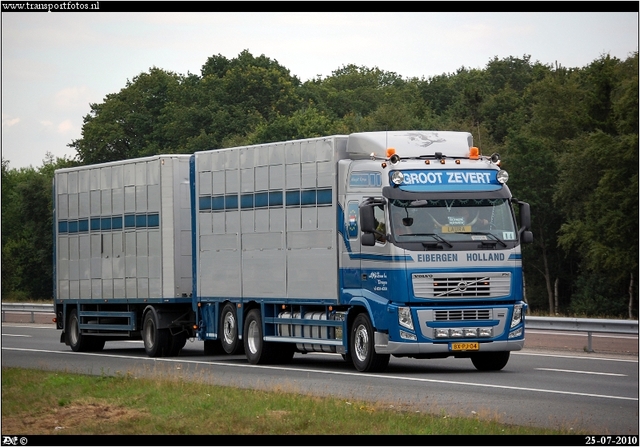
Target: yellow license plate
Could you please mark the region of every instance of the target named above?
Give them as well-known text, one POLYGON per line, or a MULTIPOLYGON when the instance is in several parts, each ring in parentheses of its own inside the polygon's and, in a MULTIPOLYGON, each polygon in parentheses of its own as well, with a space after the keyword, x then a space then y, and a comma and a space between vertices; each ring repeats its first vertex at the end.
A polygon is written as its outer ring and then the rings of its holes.
POLYGON ((457 342, 455 343, 451 343, 451 348, 450 346, 451 351, 475 351, 479 350, 479 343, 475 342, 457 342))
POLYGON ((472 227, 467 225, 465 226, 458 226, 444 225, 446 226, 442 226, 441 231, 443 233, 467 233, 472 231, 472 227))

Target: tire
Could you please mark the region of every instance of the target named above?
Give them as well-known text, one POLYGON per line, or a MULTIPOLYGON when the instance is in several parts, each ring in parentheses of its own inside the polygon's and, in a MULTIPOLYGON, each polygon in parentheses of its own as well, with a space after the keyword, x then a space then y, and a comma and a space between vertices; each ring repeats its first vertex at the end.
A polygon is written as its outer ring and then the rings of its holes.
POLYGON ((155 312, 150 310, 144 315, 143 324, 142 336, 146 353, 150 357, 162 357, 168 354, 170 349, 170 334, 168 329, 158 329, 159 326, 155 312))
POLYGON ((359 313, 353 321, 350 332, 349 345, 352 361, 355 368, 361 372, 380 372, 385 370, 389 362, 390 358, 390 354, 379 354, 375 353, 374 340, 374 331, 370 319, 366 313, 359 313))
POLYGON ((188 337, 187 336, 187 331, 183 331, 173 335, 169 334, 169 345, 168 349, 167 356, 173 357, 174 356, 178 356, 181 350, 185 345, 188 337))
POLYGON ((222 347, 225 352, 230 355, 233 355, 241 353, 243 346, 239 338, 237 314, 235 306, 231 303, 226 303, 221 313, 220 326, 221 337, 220 338, 222 347))
POLYGON ((476 354, 471 356, 471 360, 476 369, 480 371, 497 371, 501 370, 505 367, 508 362, 510 355, 509 350, 504 352, 492 352, 476 354))
POLYGON ((88 336, 80 333, 78 312, 77 309, 72 309, 67 320, 66 331, 66 338, 65 342, 69 345, 74 352, 80 352, 101 351, 104 347, 105 341, 102 337, 88 336))
POLYGON ((261 313, 259 309, 253 309, 248 312, 244 326, 244 336, 243 338, 245 354, 250 364, 266 364, 273 363, 278 361, 278 357, 275 350, 276 344, 272 343, 264 342, 263 337, 261 313))

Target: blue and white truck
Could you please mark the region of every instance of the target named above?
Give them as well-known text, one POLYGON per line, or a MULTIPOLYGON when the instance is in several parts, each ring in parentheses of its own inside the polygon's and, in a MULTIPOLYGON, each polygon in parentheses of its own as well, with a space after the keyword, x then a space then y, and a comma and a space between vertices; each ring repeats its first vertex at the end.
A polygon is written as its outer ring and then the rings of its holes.
POLYGON ((509 175, 501 169, 499 155, 482 156, 467 132, 390 131, 358 133, 198 152, 190 156, 166 155, 55 171, 55 298, 57 327, 62 330, 61 340, 76 350, 101 350, 108 339, 141 338, 149 356, 177 356, 189 337, 204 341, 205 353, 245 354, 251 364, 289 362, 296 352, 330 352, 340 354, 359 371, 383 371, 392 357, 437 358, 450 357, 469 358, 478 370, 502 370, 511 352, 524 346, 524 314, 521 244, 532 241, 529 205, 513 198, 506 184, 509 175))

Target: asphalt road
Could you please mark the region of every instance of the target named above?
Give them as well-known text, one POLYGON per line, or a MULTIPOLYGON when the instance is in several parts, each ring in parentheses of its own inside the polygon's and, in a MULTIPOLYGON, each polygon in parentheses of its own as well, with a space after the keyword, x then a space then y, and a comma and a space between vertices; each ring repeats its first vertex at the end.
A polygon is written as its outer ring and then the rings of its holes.
MULTIPOLYGON (((576 352, 586 352, 588 346, 587 333, 582 332, 527 330, 525 346, 528 349, 546 349, 576 352)), ((625 334, 611 334, 593 333, 592 338, 592 353, 622 354, 638 356, 639 350, 638 336, 625 334)), ((27 323, 52 324, 53 314, 46 313, 16 312, 4 312, 3 317, 3 323, 27 323)))
POLYGON ((528 333, 524 351, 513 353, 508 365, 501 372, 477 372, 468 359, 421 360, 392 358, 387 371, 377 374, 361 374, 345 363, 339 355, 323 354, 297 354, 289 365, 261 366, 250 365, 243 356, 204 356, 202 341, 188 342, 178 358, 152 359, 146 356, 141 342, 108 342, 101 353, 75 353, 59 341, 59 332, 50 324, 26 324, 4 323, 2 327, 2 366, 16 366, 94 374, 131 374, 148 377, 176 377, 208 383, 250 388, 270 389, 341 398, 348 402, 355 400, 375 401, 386 406, 400 407, 411 411, 432 412, 445 416, 460 415, 490 419, 520 425, 587 430, 593 434, 638 434, 638 339, 628 336, 600 340, 607 346, 612 343, 622 347, 606 349, 618 352, 598 352, 599 343, 594 336, 593 346, 596 352, 584 353, 585 337, 542 333, 528 333), (560 343, 562 347, 546 346, 560 343))

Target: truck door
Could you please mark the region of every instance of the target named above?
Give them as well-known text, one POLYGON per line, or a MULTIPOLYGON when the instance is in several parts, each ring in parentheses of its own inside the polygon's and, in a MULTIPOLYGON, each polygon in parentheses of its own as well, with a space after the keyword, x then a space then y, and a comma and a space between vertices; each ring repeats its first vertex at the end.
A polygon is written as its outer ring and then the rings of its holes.
MULTIPOLYGON (((392 263, 393 258, 391 254, 393 247, 387 240, 386 235, 388 232, 388 216, 384 205, 375 205, 374 212, 376 227, 378 232, 375 237, 375 245, 369 246, 360 244, 360 266, 361 272, 360 276, 361 288, 383 299, 389 299, 390 292, 389 281, 390 268, 392 263)), ((359 235, 361 238, 362 232, 359 235)))

